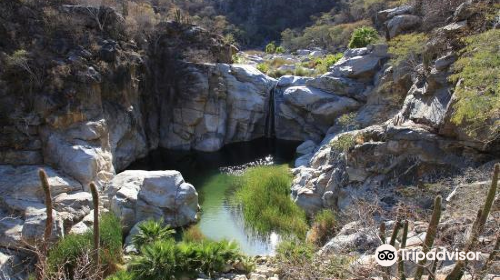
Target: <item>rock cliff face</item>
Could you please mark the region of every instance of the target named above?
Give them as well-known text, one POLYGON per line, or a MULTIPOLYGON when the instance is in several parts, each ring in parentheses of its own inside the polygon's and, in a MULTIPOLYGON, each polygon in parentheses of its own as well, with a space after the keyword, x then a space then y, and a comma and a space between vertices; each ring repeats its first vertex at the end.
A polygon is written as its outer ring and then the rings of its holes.
POLYGON ((264 75, 251 66, 220 64, 207 64, 205 65, 189 65, 184 69, 184 73, 175 84, 172 96, 164 95, 162 99, 162 109, 160 115, 160 147, 176 149, 193 149, 203 151, 214 151, 218 150, 227 143, 246 141, 265 136, 266 118, 268 114, 270 93, 276 82, 275 80, 264 75))
MULTIPOLYGON (((485 121, 483 130, 490 135, 479 134, 474 139, 464 133, 463 129, 450 121, 454 111, 454 85, 449 82, 450 67, 457 58, 453 37, 468 28, 467 22, 453 22, 448 25, 437 29, 432 33, 436 36, 425 46, 430 53, 432 49, 434 57, 429 63, 426 70, 423 64, 403 68, 384 64, 388 56, 381 45, 347 51, 343 59, 336 63, 327 74, 315 79, 301 79, 303 84, 339 95, 346 96, 358 102, 358 106, 345 111, 353 114, 350 125, 342 124, 337 117, 329 128, 322 130, 326 137, 311 138, 317 144, 307 142, 297 150, 302 156, 296 161, 295 178, 291 193, 296 202, 311 214, 323 208, 330 208, 344 211, 358 200, 371 201, 389 209, 401 198, 396 187, 431 184, 437 180, 458 174, 467 167, 476 167, 491 160, 498 160, 498 143, 486 139, 496 139, 498 135, 490 119, 485 121), (455 31, 455 25, 460 26, 460 31, 455 31)), ((378 17, 390 30, 390 37, 417 26, 412 23, 392 30, 392 22, 404 15, 410 15, 413 11, 411 7, 405 6, 379 12, 378 17)))
POLYGON ((2 17, 0 26, 11 28, 0 47, 0 123, 2 131, 0 141, 0 247, 18 250, 42 237, 46 218, 42 191, 37 173, 39 168, 44 168, 49 177, 54 205, 54 238, 62 237, 69 232, 82 233, 92 224, 92 205, 88 185, 94 181, 103 192, 102 206, 112 210, 121 217, 128 229, 141 220, 161 217, 172 226, 183 226, 197 221, 198 194, 192 185, 184 182, 181 174, 175 171, 126 173, 115 176, 132 162, 159 147, 213 151, 228 143, 249 140, 263 136, 269 101, 269 93, 276 82, 252 68, 231 65, 232 46, 223 43, 222 39, 194 26, 167 22, 160 24, 151 39, 152 44, 139 45, 129 40, 122 17, 111 9, 68 5, 59 7, 60 16, 70 15, 72 24, 80 24, 87 36, 60 36, 57 24, 51 25, 51 33, 43 33, 48 26, 18 16, 29 11, 33 18, 45 19, 41 10, 13 2, 8 5, 1 4, 2 17), (50 42, 25 40, 28 51, 19 51, 23 37, 11 38, 15 32, 31 32, 42 38, 51 38, 50 42), (101 31, 96 22, 95 16, 106 18, 106 26, 101 31), (206 62, 190 62, 191 56, 202 56, 206 62), (27 29, 19 31, 14 23, 19 23, 27 29), (127 182, 131 176, 137 181, 127 182), (38 54, 45 59, 36 59, 38 54))

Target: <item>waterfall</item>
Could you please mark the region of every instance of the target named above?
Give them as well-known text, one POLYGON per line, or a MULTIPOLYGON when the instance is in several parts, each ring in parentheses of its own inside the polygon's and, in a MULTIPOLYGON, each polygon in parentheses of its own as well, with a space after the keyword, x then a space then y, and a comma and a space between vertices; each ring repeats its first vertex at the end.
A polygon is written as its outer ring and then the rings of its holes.
POLYGON ((267 114, 266 118, 265 133, 266 138, 274 138, 275 134, 275 92, 277 89, 277 85, 276 85, 271 89, 269 98, 267 114))

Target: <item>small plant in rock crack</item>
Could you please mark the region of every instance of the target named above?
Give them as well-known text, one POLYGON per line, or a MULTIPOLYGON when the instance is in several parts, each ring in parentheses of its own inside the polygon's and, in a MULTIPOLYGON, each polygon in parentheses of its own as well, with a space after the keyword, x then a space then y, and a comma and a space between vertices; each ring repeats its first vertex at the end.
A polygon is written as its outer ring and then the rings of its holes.
POLYGON ((346 133, 339 136, 330 142, 330 146, 334 149, 340 152, 344 152, 348 150, 356 145, 356 136, 350 133, 346 133))

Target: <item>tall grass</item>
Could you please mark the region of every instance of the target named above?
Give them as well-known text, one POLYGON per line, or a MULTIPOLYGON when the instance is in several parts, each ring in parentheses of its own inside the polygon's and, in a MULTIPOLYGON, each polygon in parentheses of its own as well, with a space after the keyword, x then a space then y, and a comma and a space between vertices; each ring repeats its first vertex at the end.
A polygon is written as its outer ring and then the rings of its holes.
POLYGON ((282 241, 278 246, 276 251, 278 260, 285 261, 293 263, 298 264, 306 262, 310 262, 313 258, 316 248, 313 244, 304 242, 293 238, 291 239, 282 241))
MULTIPOLYGON (((81 235, 77 235, 71 234, 62 239, 49 251, 47 261, 49 273, 55 273, 61 270, 61 266, 63 266, 63 271, 68 277, 74 274, 75 270, 81 269, 81 259, 91 255, 93 248, 93 234, 91 230, 81 235)), ((117 266, 122 262, 122 231, 119 219, 114 215, 110 213, 105 213, 100 218, 100 252, 102 260, 102 267, 104 274, 115 272, 117 266)))
POLYGON ((296 237, 304 238, 308 228, 305 212, 296 205, 290 198, 290 189, 292 181, 291 175, 286 165, 279 166, 263 166, 251 168, 245 172, 237 183, 238 188, 235 194, 237 202, 241 205, 246 223, 259 233, 267 233, 274 230, 284 233, 296 235, 296 237))

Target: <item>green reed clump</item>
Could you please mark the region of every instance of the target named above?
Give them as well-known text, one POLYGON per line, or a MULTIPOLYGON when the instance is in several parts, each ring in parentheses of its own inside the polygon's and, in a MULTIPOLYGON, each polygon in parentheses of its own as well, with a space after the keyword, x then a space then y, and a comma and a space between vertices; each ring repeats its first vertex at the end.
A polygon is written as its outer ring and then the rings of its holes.
MULTIPOLYGON (((93 239, 94 235, 91 229, 85 233, 80 235, 74 234, 67 235, 56 243, 49 251, 47 261, 50 272, 55 273, 62 266, 64 266, 64 271, 67 276, 73 275, 75 269, 78 269, 78 261, 87 255, 90 256, 94 253, 93 239)), ((101 265, 105 272, 111 272, 115 270, 118 265, 122 262, 122 233, 120 221, 116 216, 110 213, 105 213, 99 218, 100 225, 99 229, 100 241, 99 252, 101 256, 101 265)))
POLYGON ((292 181, 292 177, 286 165, 279 166, 264 166, 249 168, 239 179, 237 183, 236 200, 241 205, 246 223, 255 230, 260 233, 267 233, 274 230, 278 231, 282 233, 291 234, 301 238, 305 237, 308 227, 305 212, 296 205, 290 198, 290 190, 292 181))

